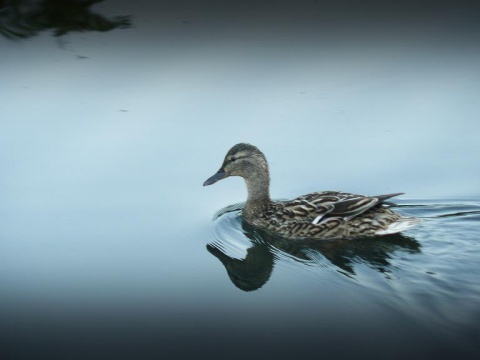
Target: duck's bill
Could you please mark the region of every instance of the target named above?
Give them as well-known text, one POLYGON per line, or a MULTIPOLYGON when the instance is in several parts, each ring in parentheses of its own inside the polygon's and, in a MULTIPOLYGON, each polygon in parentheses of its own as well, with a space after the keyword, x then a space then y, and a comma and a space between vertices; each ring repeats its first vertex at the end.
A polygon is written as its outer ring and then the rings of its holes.
POLYGON ((203 183, 203 186, 207 186, 216 183, 216 182, 225 178, 229 176, 228 175, 225 171, 224 172, 221 168, 218 172, 208 179, 203 183))

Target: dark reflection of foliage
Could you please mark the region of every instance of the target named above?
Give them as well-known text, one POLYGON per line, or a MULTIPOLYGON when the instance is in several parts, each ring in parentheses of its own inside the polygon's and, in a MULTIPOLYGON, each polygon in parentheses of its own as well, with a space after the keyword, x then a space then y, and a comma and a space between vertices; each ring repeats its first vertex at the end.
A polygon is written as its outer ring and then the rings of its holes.
POLYGON ((349 240, 290 240, 278 237, 253 227, 243 222, 242 226, 245 234, 252 241, 252 246, 248 249, 245 259, 238 259, 232 258, 225 254, 217 242, 207 245, 207 250, 221 261, 234 285, 245 291, 250 291, 258 289, 264 285, 269 279, 274 267, 276 257, 274 254, 279 251, 289 255, 300 263, 309 264, 316 263, 321 258, 326 259, 337 268, 338 272, 349 277, 355 277, 355 263, 363 263, 382 273, 388 273, 391 266, 390 261, 394 252, 399 251, 410 253, 420 253, 420 244, 414 239, 400 234, 388 235, 380 237, 349 240))
POLYGON ((131 27, 131 20, 129 16, 120 16, 110 19, 98 14, 91 12, 90 7, 94 4, 104 0, 0 0, 0 33, 9 39, 14 40, 25 39, 37 35, 40 31, 52 30, 54 35, 58 37, 72 32, 95 31, 100 31, 104 32, 117 28, 126 28, 131 27))

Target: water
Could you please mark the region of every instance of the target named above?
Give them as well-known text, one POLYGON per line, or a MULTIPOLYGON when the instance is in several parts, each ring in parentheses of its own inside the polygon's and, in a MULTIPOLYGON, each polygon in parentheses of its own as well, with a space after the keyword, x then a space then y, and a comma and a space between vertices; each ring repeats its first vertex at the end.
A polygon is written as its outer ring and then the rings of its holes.
POLYGON ((320 2, 298 2, 298 6, 212 3, 207 6, 126 1, 104 1, 50 21, 31 21, 43 12, 36 1, 0 1, 0 94, 0 354, 2 359, 47 358, 76 359, 92 358, 227 357, 448 358, 477 359, 480 353, 480 242, 479 141, 480 90, 478 9, 452 5, 406 5, 400 8, 343 2, 338 7, 320 2), (371 195, 398 192, 407 194, 395 199, 398 212, 423 218, 422 224, 397 237, 312 243, 283 242, 243 225, 238 207, 224 207, 245 201, 246 191, 241 179, 231 178, 204 189, 201 184, 218 169, 228 148, 241 141, 251 142, 264 151, 271 165, 272 197, 287 199, 314 191, 335 190, 371 195), (12 17, 12 4, 35 16, 12 17))

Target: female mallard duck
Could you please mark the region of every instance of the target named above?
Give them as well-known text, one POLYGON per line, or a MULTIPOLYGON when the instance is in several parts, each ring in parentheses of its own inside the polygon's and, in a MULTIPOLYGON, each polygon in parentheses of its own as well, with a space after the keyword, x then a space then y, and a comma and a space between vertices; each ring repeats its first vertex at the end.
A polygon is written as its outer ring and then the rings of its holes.
POLYGON ((290 201, 271 201, 269 193, 269 172, 267 160, 262 152, 255 146, 243 142, 232 147, 228 152, 219 171, 203 183, 204 187, 230 176, 242 176, 247 184, 248 198, 243 211, 244 220, 251 225, 266 230, 282 237, 291 238, 311 238, 315 239, 352 238, 356 237, 391 234, 403 231, 415 225, 419 220, 402 216, 382 205, 383 201, 403 193, 374 196, 365 196, 333 191, 316 192, 302 196, 290 201))

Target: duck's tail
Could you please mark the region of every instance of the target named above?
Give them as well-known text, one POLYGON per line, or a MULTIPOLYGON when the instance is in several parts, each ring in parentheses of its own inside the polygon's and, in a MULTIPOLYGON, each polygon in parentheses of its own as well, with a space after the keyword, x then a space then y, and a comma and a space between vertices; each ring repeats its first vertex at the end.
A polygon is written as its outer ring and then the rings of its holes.
POLYGON ((394 222, 390 224, 384 229, 379 230, 374 234, 379 235, 387 235, 402 232, 411 228, 419 224, 420 223, 420 219, 408 217, 401 217, 401 218, 394 222))

